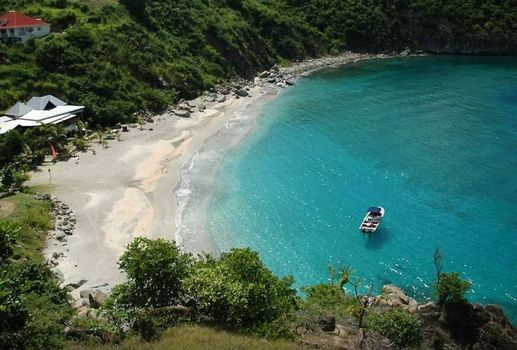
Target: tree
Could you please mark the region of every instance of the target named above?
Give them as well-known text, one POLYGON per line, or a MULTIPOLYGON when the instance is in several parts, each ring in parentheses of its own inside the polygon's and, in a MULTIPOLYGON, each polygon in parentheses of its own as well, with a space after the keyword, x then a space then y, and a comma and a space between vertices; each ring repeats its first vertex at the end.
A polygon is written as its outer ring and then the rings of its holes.
MULTIPOLYGON (((363 280, 359 278, 353 278, 353 268, 345 266, 340 268, 339 273, 339 277, 336 286, 344 293, 344 288, 346 284, 350 284, 353 288, 354 297, 358 311, 358 324, 359 328, 363 328, 364 318, 369 307, 372 301, 371 295, 373 294, 373 284, 368 285, 368 291, 366 295, 361 294, 360 290, 363 286, 363 280)), ((329 266, 329 278, 331 285, 336 278, 337 271, 333 266, 329 266)))
POLYGON ((25 136, 28 144, 30 148, 34 151, 46 149, 49 150, 51 146, 54 147, 57 152, 61 152, 66 151, 66 145, 68 144, 68 140, 64 128, 60 125, 47 124, 36 127, 30 129, 26 131, 25 136))
POLYGON ((440 250, 437 248, 434 253, 433 256, 434 263, 436 271, 436 280, 438 281, 440 278, 443 266, 442 261, 443 256, 440 250))
POLYGON ((219 260, 208 256, 197 262, 192 273, 185 281, 187 304, 195 308, 200 313, 214 317, 234 329, 247 329, 259 334, 274 337, 286 332, 280 320, 289 317, 297 306, 296 290, 292 287, 293 281, 292 277, 278 278, 263 264, 257 253, 249 249, 234 249, 228 253, 222 254, 219 260), (275 327, 270 326, 275 323, 275 327))
POLYGON ((443 266, 442 259, 443 259, 443 255, 439 249, 436 249, 433 255, 433 258, 436 271, 436 275, 435 286, 439 305, 443 307, 445 303, 457 303, 464 302, 466 294, 471 285, 470 282, 461 279, 458 273, 442 273, 443 266))
POLYGON ((438 303, 443 306, 446 303, 460 303, 466 301, 465 295, 470 288, 472 283, 461 279, 459 273, 453 272, 451 273, 442 273, 436 283, 436 287, 438 298, 438 303))
POLYGON ((369 307, 372 303, 372 299, 371 296, 373 292, 373 284, 368 285, 368 291, 366 295, 358 293, 360 288, 361 288, 363 283, 361 279, 356 281, 350 281, 350 283, 354 289, 354 294, 359 308, 358 323, 358 327, 361 328, 363 327, 364 318, 366 314, 369 307))
POLYGON ((190 274, 192 265, 192 258, 190 254, 182 253, 174 242, 161 239, 155 240, 144 238, 136 238, 128 247, 119 262, 120 268, 126 273, 128 280, 125 284, 124 292, 127 303, 131 306, 136 308, 147 307, 161 307, 180 303, 183 286, 183 280, 190 274))

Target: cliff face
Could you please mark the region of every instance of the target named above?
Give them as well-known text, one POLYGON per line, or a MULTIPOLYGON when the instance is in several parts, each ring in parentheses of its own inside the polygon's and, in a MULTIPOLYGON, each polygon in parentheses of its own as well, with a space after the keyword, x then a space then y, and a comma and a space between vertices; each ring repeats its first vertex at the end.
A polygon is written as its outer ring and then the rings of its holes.
MULTIPOLYGON (((399 288, 389 285, 384 287, 382 295, 374 298, 368 312, 391 309, 402 309, 417 317, 421 325, 424 339, 421 349, 449 349, 496 350, 511 350, 517 348, 517 330, 511 324, 500 307, 496 305, 485 305, 465 303, 461 304, 447 305, 442 309, 435 303, 420 304, 408 296, 399 288)), ((331 316, 323 316, 310 322, 306 322, 297 328, 301 344, 311 348, 328 349, 396 349, 397 347, 387 338, 368 329, 359 329, 354 321, 338 322, 331 316)))
MULTIPOLYGON (((434 54, 439 54, 480 55, 517 55, 517 43, 511 40, 501 40, 501 38, 483 38, 479 36, 473 35, 465 37, 450 37, 436 32, 432 33, 427 31, 417 33, 414 40, 415 44, 414 46, 426 52, 434 54)), ((452 30, 441 28, 446 33, 452 30)))

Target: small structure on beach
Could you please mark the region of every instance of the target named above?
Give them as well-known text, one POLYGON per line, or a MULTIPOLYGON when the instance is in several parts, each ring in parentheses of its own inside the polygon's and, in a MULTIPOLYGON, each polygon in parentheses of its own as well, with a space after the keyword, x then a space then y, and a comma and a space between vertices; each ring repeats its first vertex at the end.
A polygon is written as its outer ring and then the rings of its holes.
POLYGON ((66 128, 70 128, 76 123, 77 119, 84 111, 84 106, 69 105, 65 102, 51 95, 36 97, 31 98, 27 103, 18 102, 13 106, 3 113, 4 114, 0 119, 0 134, 19 128, 21 129, 49 124, 62 124, 66 128))
POLYGON ((0 40, 5 42, 20 41, 24 42, 32 37, 42 37, 48 35, 50 32, 50 25, 41 19, 31 17, 15 11, 10 11, 0 16, 0 40))

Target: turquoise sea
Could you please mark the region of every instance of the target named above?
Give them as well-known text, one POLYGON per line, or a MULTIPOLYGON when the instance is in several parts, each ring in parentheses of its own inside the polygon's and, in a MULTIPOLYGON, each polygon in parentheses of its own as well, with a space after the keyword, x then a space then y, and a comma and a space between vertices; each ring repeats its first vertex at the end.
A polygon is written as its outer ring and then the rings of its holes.
POLYGON ((502 305, 513 321, 517 322, 517 62, 516 58, 456 57, 420 57, 365 62, 320 72, 303 79, 265 107, 253 131, 239 145, 228 150, 213 171, 213 179, 208 185, 201 174, 188 180, 197 203, 205 203, 206 217, 204 227, 219 252, 238 246, 248 246, 258 251, 268 266, 279 275, 294 275, 297 286, 327 281, 327 265, 351 265, 357 274, 378 288, 387 283, 399 285, 421 301, 432 297, 434 270, 432 255, 437 247, 444 253, 444 271, 458 271, 472 283, 469 300, 502 305), (364 235, 357 230, 367 208, 373 205, 384 205, 386 214, 379 231, 372 235, 364 235))

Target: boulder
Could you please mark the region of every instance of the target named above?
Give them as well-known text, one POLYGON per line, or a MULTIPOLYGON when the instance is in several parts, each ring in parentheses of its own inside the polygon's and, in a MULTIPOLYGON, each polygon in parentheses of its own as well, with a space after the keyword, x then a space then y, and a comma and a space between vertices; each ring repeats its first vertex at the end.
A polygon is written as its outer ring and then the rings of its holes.
POLYGON ((361 345, 361 349, 367 350, 371 349, 372 350, 376 350, 393 349, 395 348, 392 343, 389 339, 375 332, 371 331, 367 331, 364 335, 363 341, 361 345))
POLYGON ((249 95, 247 91, 243 89, 240 89, 236 91, 236 94, 241 97, 245 97, 249 95))
POLYGON ((418 304, 415 300, 407 296, 405 292, 397 286, 391 285, 385 285, 382 290, 381 297, 377 299, 376 303, 382 305, 393 307, 400 307, 413 312, 417 311, 418 304))
POLYGON ((92 329, 76 327, 71 327, 69 326, 64 329, 64 333, 65 337, 69 339, 82 340, 87 340, 91 342, 96 340, 103 344, 115 344, 120 340, 116 334, 101 330, 97 329, 92 329))
POLYGON ((324 315, 318 319, 318 323, 322 331, 327 332, 332 332, 335 330, 336 326, 336 318, 330 315, 324 315))
POLYGON ((88 299, 90 294, 93 294, 95 291, 95 289, 85 289, 81 290, 79 295, 80 295, 81 298, 88 299))
POLYGON ((89 302, 91 307, 96 309, 100 307, 107 297, 107 294, 99 290, 96 290, 93 294, 89 294, 88 299, 89 297, 89 302))
POLYGON ((261 73, 261 75, 260 73, 258 77, 262 79, 263 79, 269 76, 270 74, 270 72, 269 71, 265 71, 261 73))
POLYGON ((183 110, 181 109, 179 110, 175 110, 175 115, 179 117, 186 118, 190 117, 191 112, 187 110, 183 110))
POLYGON ((67 284, 66 287, 70 287, 74 289, 76 289, 80 287, 86 283, 88 281, 84 279, 81 279, 76 282, 72 282, 67 284))
POLYGON ((418 305, 417 308, 418 311, 425 314, 429 313, 440 312, 440 309, 438 305, 433 302, 429 302, 427 303, 418 305))

